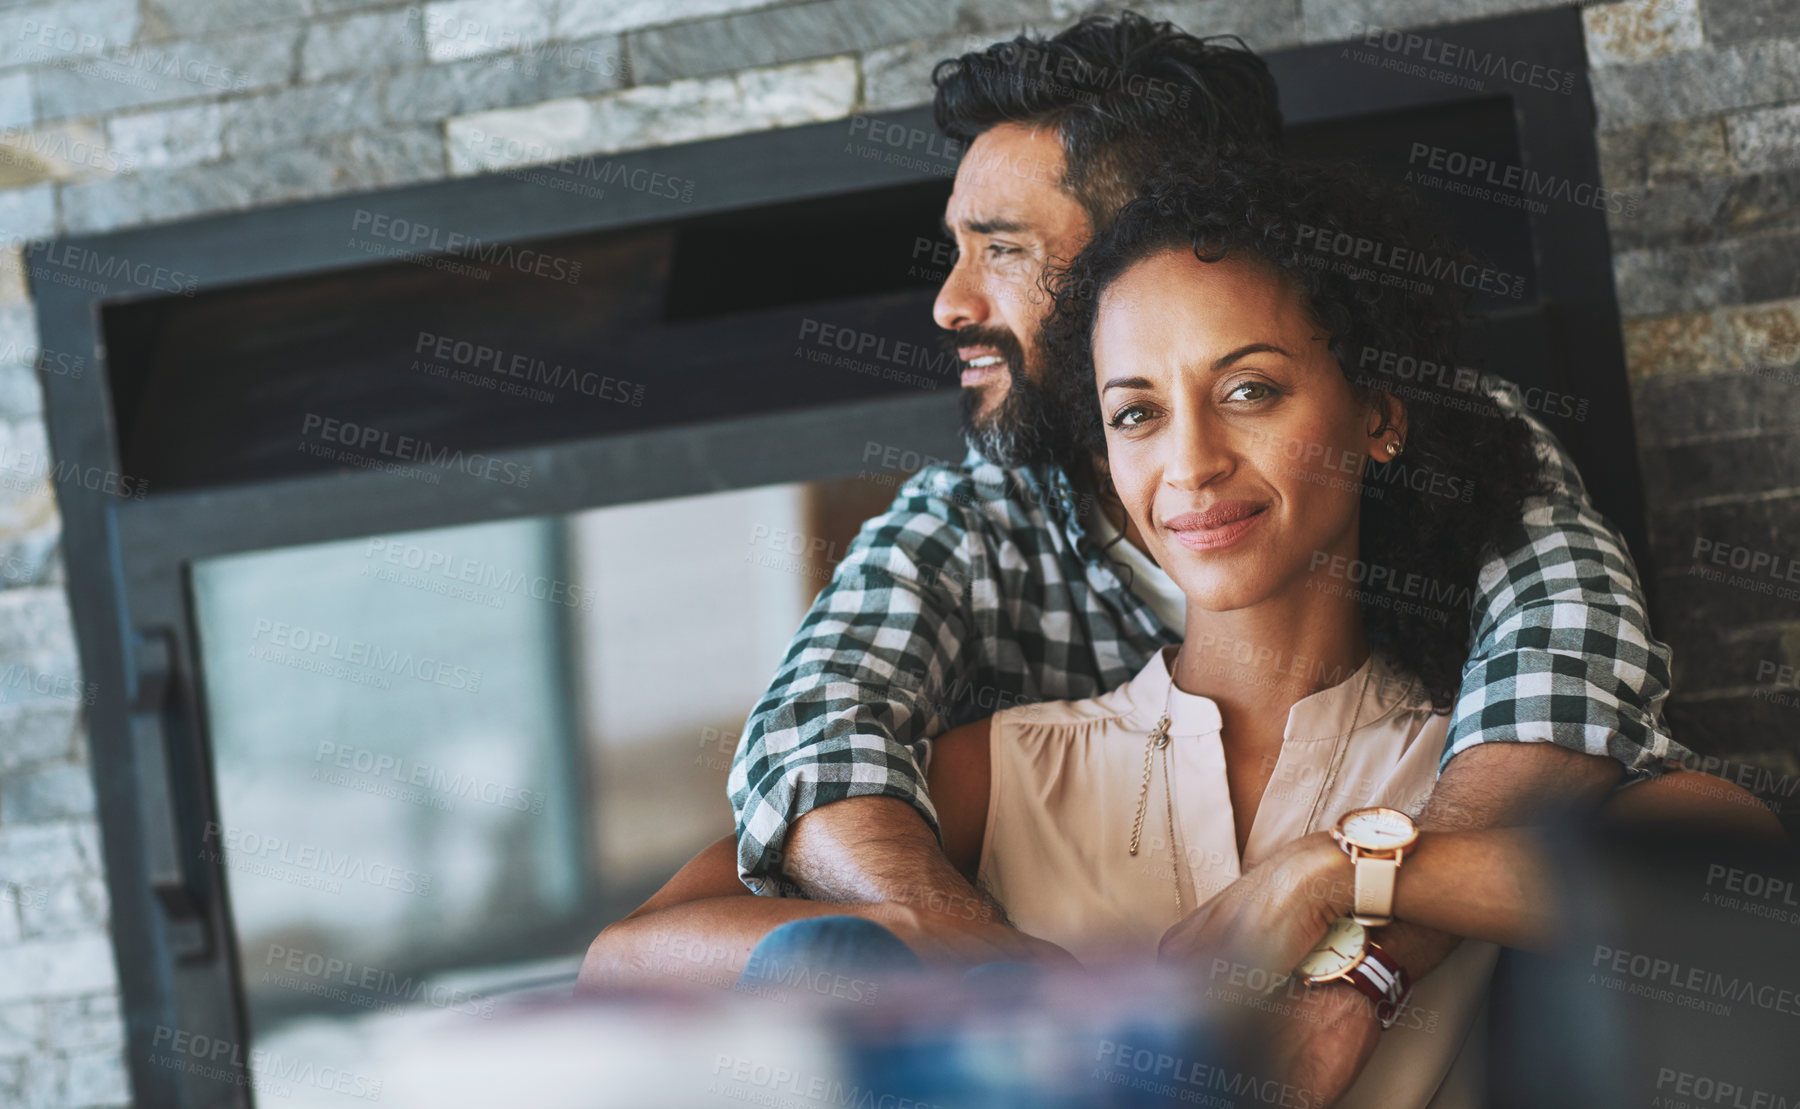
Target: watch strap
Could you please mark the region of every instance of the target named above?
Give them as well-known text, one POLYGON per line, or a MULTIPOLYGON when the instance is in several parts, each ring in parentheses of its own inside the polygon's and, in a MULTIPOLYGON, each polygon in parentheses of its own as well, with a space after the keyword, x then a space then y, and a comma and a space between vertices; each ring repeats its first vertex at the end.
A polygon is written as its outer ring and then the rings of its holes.
POLYGON ((1372 941, 1365 949, 1364 957, 1346 976, 1347 981, 1375 1003, 1377 1016, 1383 1030, 1390 1028, 1396 1021, 1411 991, 1411 982, 1404 969, 1372 941))
POLYGON ((1353 855, 1354 885, 1354 904, 1353 919, 1366 927, 1377 927, 1391 923, 1396 877, 1400 863, 1397 857, 1372 857, 1358 853, 1353 855))

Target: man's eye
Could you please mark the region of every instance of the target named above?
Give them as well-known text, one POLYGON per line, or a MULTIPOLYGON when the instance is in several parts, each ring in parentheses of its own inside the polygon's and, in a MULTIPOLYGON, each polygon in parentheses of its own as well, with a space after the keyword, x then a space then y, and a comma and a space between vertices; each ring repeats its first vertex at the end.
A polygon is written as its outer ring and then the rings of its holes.
POLYGON ((1020 253, 1019 248, 1001 245, 1002 244, 989 244, 986 249, 991 256, 1000 256, 1016 254, 1020 253))

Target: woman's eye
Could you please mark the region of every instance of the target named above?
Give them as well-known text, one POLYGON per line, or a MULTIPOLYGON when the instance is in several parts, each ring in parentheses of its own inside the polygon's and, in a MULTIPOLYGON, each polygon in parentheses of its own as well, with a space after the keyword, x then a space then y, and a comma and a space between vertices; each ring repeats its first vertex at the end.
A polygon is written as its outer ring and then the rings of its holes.
POLYGON ((1120 410, 1114 414, 1108 425, 1114 429, 1128 429, 1141 425, 1149 416, 1148 412, 1143 406, 1133 405, 1120 410))
POLYGON ((1247 402, 1256 402, 1266 400, 1276 396, 1278 391, 1273 387, 1263 382, 1251 381, 1244 381, 1233 387, 1227 396, 1227 400, 1239 400, 1247 402))

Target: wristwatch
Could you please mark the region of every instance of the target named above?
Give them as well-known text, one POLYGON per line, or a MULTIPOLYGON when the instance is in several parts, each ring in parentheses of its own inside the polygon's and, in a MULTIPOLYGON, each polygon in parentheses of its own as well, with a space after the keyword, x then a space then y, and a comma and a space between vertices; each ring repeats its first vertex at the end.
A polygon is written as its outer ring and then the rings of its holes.
POLYGON ((1319 985, 1342 979, 1375 1002, 1377 1016, 1384 1031, 1395 1023, 1411 991, 1411 983, 1404 969, 1370 939, 1367 929, 1350 917, 1342 916, 1332 922, 1324 939, 1296 966, 1295 971, 1308 986, 1319 985))
POLYGON ((1329 833, 1351 858, 1354 869, 1354 905, 1351 917, 1364 927, 1378 927, 1391 923, 1396 875, 1406 850, 1416 842, 1419 832, 1412 819, 1399 809, 1372 806, 1347 812, 1329 833))

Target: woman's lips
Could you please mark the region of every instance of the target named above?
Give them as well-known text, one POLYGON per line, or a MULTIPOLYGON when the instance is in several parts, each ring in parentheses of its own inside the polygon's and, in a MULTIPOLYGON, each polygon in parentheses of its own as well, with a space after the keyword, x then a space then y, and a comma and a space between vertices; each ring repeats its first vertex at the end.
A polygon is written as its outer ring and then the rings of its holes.
POLYGON ((1185 513, 1164 522, 1164 527, 1172 533, 1175 539, 1190 550, 1201 551, 1217 550, 1235 543, 1252 529, 1266 514, 1267 504, 1240 501, 1219 504, 1203 512, 1185 513))

